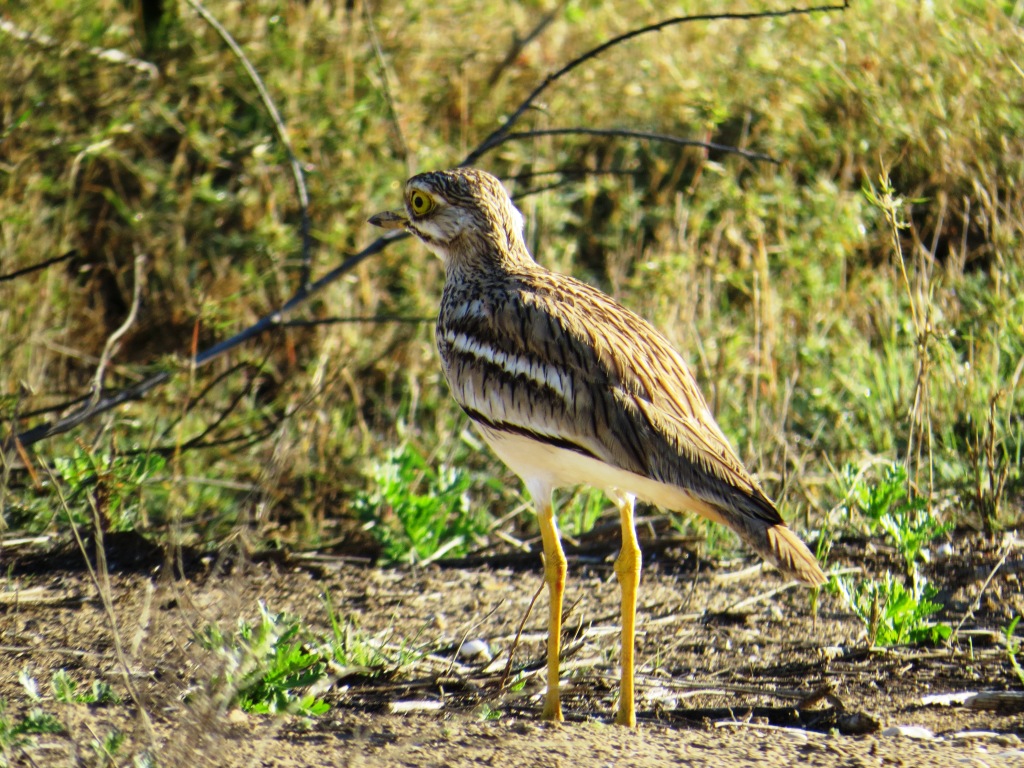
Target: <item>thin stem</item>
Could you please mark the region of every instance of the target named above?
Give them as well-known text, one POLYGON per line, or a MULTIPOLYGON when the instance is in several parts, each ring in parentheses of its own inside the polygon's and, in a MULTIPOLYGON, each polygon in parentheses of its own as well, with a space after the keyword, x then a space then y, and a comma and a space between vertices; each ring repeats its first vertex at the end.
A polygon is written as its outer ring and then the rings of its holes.
POLYGON ((287 128, 261 78, 239 45, 225 27, 197 0, 187 0, 188 4, 213 28, 238 59, 257 90, 264 105, 273 123, 279 140, 286 151, 300 205, 300 233, 302 241, 302 265, 300 283, 303 287, 308 283, 311 275, 312 249, 313 242, 310 229, 309 208, 310 202, 302 168, 293 150, 287 128))

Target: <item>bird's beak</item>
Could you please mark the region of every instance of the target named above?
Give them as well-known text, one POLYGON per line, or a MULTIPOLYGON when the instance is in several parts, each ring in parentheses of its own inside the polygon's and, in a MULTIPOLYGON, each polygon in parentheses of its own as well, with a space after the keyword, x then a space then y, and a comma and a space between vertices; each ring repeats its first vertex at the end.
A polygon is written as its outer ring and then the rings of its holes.
POLYGON ((398 211, 385 211, 374 215, 369 218, 367 222, 372 225, 386 229, 400 229, 405 228, 408 224, 408 218, 404 212, 398 211))

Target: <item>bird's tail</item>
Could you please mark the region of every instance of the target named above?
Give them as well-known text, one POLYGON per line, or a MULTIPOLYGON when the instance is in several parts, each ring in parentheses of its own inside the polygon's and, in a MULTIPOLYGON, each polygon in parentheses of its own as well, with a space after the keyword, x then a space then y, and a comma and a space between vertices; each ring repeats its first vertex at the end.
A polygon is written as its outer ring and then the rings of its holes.
POLYGON ((785 523, 775 507, 762 493, 734 497, 730 505, 700 501, 689 506, 705 517, 725 525, 737 533, 741 539, 766 560, 784 572, 811 586, 821 585, 827 580, 811 551, 785 523))
POLYGON ((700 495, 682 489, 681 483, 670 484, 666 483, 650 484, 640 497, 671 510, 695 512, 708 519, 726 526, 738 534, 743 541, 765 559, 786 573, 812 586, 822 585, 827 580, 812 553, 794 532, 788 528, 774 504, 752 483, 745 489, 721 483, 700 495))
POLYGON ((819 586, 827 580, 815 557, 797 535, 782 522, 765 528, 762 535, 767 546, 757 547, 759 553, 783 571, 812 586, 819 586))

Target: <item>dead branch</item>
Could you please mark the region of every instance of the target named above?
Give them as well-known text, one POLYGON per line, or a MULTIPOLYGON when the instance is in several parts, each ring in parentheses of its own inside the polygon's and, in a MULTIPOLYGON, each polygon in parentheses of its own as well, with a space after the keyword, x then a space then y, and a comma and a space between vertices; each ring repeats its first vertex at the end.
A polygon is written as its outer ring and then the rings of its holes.
POLYGON ((91 401, 95 403, 101 396, 104 377, 111 358, 119 341, 135 322, 141 302, 142 288, 144 281, 144 269, 147 257, 143 254, 137 254, 134 263, 134 286, 132 303, 128 315, 123 322, 107 339, 95 372, 93 382, 93 394, 91 401))
POLYGON ((504 59, 496 65, 489 76, 487 82, 488 87, 493 87, 500 79, 509 66, 513 63, 528 44, 541 35, 544 31, 554 20, 565 5, 565 0, 560 0, 548 12, 544 13, 539 21, 525 37, 520 37, 517 32, 513 32, 513 41, 504 59))

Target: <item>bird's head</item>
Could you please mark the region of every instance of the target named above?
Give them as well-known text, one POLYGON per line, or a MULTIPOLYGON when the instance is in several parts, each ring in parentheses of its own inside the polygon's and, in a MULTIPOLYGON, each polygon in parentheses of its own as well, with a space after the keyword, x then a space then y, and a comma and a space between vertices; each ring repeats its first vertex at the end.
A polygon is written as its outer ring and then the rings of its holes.
POLYGON ((499 262, 529 257, 522 239, 523 218, 499 180, 486 172, 469 168, 423 173, 409 179, 405 184, 404 211, 386 211, 371 217, 368 223, 388 229, 404 228, 414 235, 443 260, 447 266, 497 258, 499 262))

